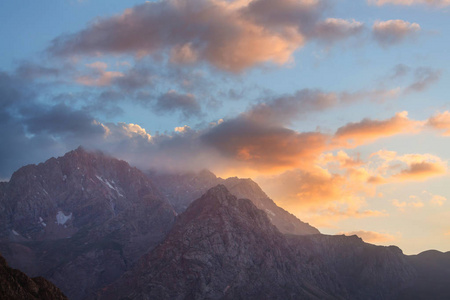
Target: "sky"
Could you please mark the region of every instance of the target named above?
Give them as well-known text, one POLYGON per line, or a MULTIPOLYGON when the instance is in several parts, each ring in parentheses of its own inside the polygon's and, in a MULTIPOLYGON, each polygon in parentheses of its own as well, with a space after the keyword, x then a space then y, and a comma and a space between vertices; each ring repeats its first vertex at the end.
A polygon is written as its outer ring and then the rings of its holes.
POLYGON ((380 245, 397 245, 407 254, 415 254, 428 249, 450 251, 450 180, 448 162, 450 158, 450 111, 449 90, 450 0, 163 0, 159 1, 103 0, 15 1, 7 0, 0 3, 0 180, 8 181, 15 170, 26 164, 41 162, 82 146, 88 149, 98 149, 127 161, 143 170, 152 169, 179 172, 207 169, 222 177, 252 177, 276 203, 326 234, 356 234, 368 242, 380 245))

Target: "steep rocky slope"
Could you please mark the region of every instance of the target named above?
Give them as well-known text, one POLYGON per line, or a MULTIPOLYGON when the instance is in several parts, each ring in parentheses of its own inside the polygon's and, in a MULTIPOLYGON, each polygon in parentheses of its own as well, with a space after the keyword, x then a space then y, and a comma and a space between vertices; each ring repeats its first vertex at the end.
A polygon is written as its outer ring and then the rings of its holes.
POLYGON ((30 278, 25 274, 18 270, 10 268, 7 264, 6 260, 0 255, 0 298, 4 300, 15 300, 22 299, 33 300, 37 299, 48 300, 66 300, 67 298, 59 289, 50 282, 42 277, 30 278))
POLYGON ((227 179, 218 178, 211 172, 205 170, 197 173, 171 174, 167 174, 155 172, 150 172, 149 176, 158 186, 174 207, 179 213, 183 212, 195 199, 197 199, 209 189, 219 184, 225 185, 230 192, 239 198, 244 198, 249 199, 260 209, 264 210, 268 215, 271 221, 282 233, 303 235, 308 234, 319 234, 318 230, 307 223, 303 222, 296 217, 280 207, 264 193, 257 183, 250 179, 241 179, 236 177, 232 177, 227 179))
POLYGON ((102 299, 258 299, 326 299, 331 297, 301 278, 285 237, 273 226, 265 213, 254 206, 251 201, 237 198, 227 191, 226 186, 220 185, 211 189, 203 196, 191 204, 189 208, 180 216, 171 232, 163 243, 143 258, 135 268, 114 284, 102 295, 102 299))
POLYGON ((0 200, 0 234, 1 240, 0 249, 13 266, 21 269, 32 276, 44 276, 56 284, 72 299, 80 299, 85 297, 92 291, 116 279, 142 255, 162 240, 173 224, 176 214, 172 207, 148 178, 138 169, 130 167, 127 163, 100 153, 91 153, 80 148, 59 158, 53 158, 41 164, 25 166, 14 173, 9 183, 4 187, 0 200))
POLYGON ((414 269, 406 260, 400 249, 396 247, 383 247, 367 244, 357 237, 316 235, 290 236, 283 235, 271 223, 265 212, 258 209, 250 200, 238 199, 229 192, 223 184, 209 190, 204 196, 193 202, 185 212, 181 214, 172 230, 163 243, 142 258, 136 266, 101 294, 100 299, 374 299, 397 299, 400 289, 408 287, 417 277, 414 269))

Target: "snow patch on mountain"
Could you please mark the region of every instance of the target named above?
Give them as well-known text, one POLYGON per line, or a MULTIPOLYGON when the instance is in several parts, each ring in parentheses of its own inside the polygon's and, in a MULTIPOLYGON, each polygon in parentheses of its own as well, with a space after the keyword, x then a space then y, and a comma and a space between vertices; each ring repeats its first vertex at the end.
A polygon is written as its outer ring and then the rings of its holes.
POLYGON ((72 213, 66 216, 62 211, 58 211, 56 218, 57 222, 56 223, 60 225, 64 225, 66 222, 72 218, 72 213))

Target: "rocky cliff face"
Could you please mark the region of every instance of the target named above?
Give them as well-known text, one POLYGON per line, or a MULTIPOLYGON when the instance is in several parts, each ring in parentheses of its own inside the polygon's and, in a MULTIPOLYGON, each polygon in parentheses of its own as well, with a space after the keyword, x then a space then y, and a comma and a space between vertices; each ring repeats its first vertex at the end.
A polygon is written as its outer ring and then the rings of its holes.
POLYGON ((264 193, 257 183, 250 179, 241 179, 236 177, 232 177, 225 180, 217 177, 211 172, 205 170, 198 173, 172 174, 163 174, 155 172, 149 173, 149 177, 155 182, 177 211, 179 213, 183 212, 195 199, 197 199, 209 189, 219 184, 225 185, 230 192, 239 198, 244 198, 249 199, 260 209, 264 210, 273 224, 283 233, 303 235, 320 233, 317 229, 307 223, 303 222, 296 217, 280 207, 264 193))
POLYGON ((55 300, 66 300, 67 298, 59 289, 50 282, 42 277, 30 278, 25 274, 18 270, 10 268, 7 264, 5 259, 0 254, 0 293, 1 299, 8 300, 27 299, 32 300, 36 299, 55 300))
POLYGON ((100 153, 91 153, 80 148, 57 159, 53 158, 39 165, 29 165, 18 170, 3 188, 0 197, 0 233, 1 239, 0 248, 13 266, 20 268, 33 276, 42 275, 56 283, 71 299, 82 299, 92 291, 116 279, 142 255, 162 240, 173 224, 176 214, 172 207, 148 178, 138 169, 130 167, 126 162, 115 159, 100 153))

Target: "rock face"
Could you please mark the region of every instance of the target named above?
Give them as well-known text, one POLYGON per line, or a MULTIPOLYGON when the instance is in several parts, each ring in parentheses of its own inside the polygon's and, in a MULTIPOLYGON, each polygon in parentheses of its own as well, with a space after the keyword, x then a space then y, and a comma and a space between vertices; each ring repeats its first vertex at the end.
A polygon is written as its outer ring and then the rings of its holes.
POLYGON ((57 159, 53 158, 41 164, 23 167, 14 173, 9 183, 2 187, 0 198, 0 234, 1 240, 0 249, 13 266, 21 269, 32 276, 43 276, 49 279, 59 287, 72 299, 81 299, 100 287, 115 280, 135 262, 138 258, 156 245, 163 239, 174 223, 176 214, 172 207, 148 178, 138 169, 130 167, 126 162, 115 159, 100 153, 91 153, 79 148, 57 159))
POLYGON ((0 254, 0 293, 1 299, 8 300, 27 299, 32 300, 36 299, 55 300, 67 300, 67 297, 55 286, 50 282, 42 277, 30 278, 25 274, 18 270, 10 268, 7 264, 5 259, 0 254))
POLYGON ((273 224, 283 233, 288 234, 295 234, 299 235, 316 234, 320 233, 317 229, 307 223, 303 222, 296 217, 280 207, 264 193, 257 183, 250 179, 241 179, 236 177, 232 177, 225 180, 217 177, 211 172, 205 170, 198 173, 172 174, 163 174, 155 172, 149 173, 149 177, 155 182, 177 211, 178 213, 182 213, 195 199, 197 199, 209 189, 219 184, 225 185, 230 192, 239 198, 244 198, 249 199, 260 209, 264 210, 273 224))
POLYGON ((298 236, 285 236, 272 224, 264 211, 260 210, 249 200, 236 198, 222 184, 211 189, 203 196, 194 202, 179 218, 164 242, 148 254, 143 257, 136 267, 129 271, 117 282, 107 288, 101 295, 100 299, 317 299, 395 299, 400 288, 407 286, 416 276, 413 268, 409 265, 401 251, 395 247, 381 247, 368 244, 356 237, 314 235, 298 236))

